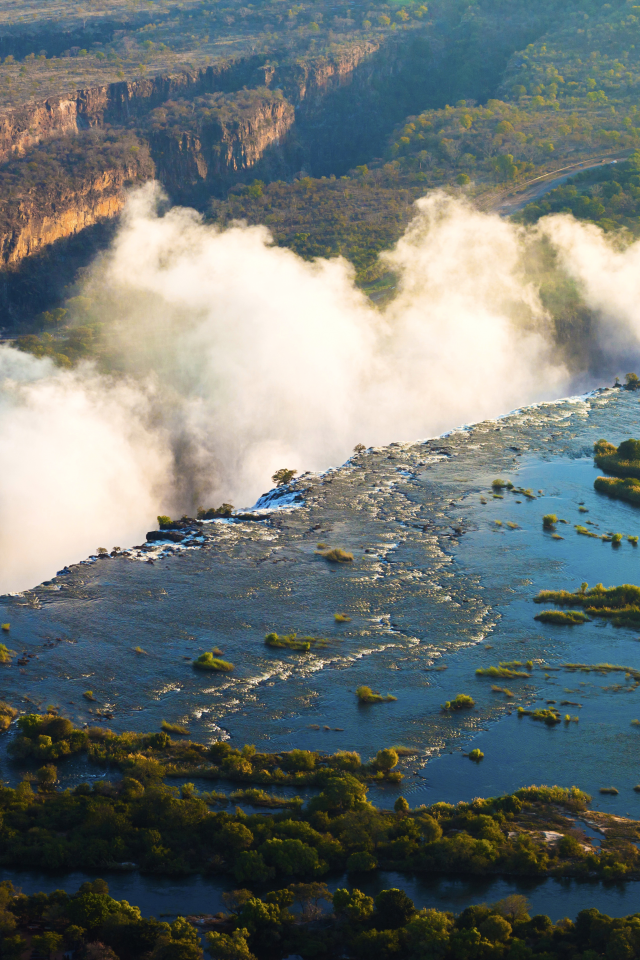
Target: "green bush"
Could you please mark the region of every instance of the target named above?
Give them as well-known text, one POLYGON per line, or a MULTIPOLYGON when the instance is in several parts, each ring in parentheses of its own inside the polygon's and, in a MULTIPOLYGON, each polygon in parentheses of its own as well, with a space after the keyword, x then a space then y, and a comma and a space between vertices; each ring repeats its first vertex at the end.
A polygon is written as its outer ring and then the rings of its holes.
POLYGON ((390 694, 384 695, 374 693, 370 687, 361 684, 356 690, 356 695, 360 703, 369 704, 394 701, 398 699, 390 694))
POLYGON ((208 671, 223 672, 229 672, 234 669, 234 665, 222 659, 214 657, 213 652, 205 652, 193 661, 193 665, 196 669, 208 671))
POLYGON ((470 709, 475 706, 475 702, 470 696, 463 694, 459 694, 452 700, 447 702, 443 705, 442 709, 446 711, 458 711, 464 709, 470 709))

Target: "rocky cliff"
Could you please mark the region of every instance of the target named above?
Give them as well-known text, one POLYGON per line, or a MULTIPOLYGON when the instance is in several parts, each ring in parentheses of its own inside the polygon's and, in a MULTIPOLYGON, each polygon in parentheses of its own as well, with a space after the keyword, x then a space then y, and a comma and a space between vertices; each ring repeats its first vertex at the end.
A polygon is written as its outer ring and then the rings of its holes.
POLYGON ((108 170, 58 179, 42 190, 42 184, 3 204, 2 217, 0 224, 0 264, 6 267, 16 264, 59 239, 69 237, 102 220, 116 216, 125 204, 125 185, 146 180, 153 176, 155 170, 147 152, 141 151, 123 162, 113 162, 108 170))
POLYGON ((185 196, 193 188, 205 183, 214 191, 217 183, 224 184, 249 170, 280 147, 295 121, 295 108, 280 95, 263 88, 229 95, 209 94, 188 104, 184 101, 170 102, 152 113, 149 139, 159 178, 176 197, 185 196))
POLYGON ((192 203, 240 178, 261 163, 268 175, 287 176, 300 168, 300 150, 285 157, 286 140, 300 117, 316 116, 327 97, 345 87, 380 48, 378 42, 368 41, 336 47, 331 57, 317 56, 270 66, 259 56, 240 57, 202 68, 90 88, 5 110, 0 115, 0 163, 21 159, 22 171, 12 172, 12 197, 9 214, 4 192, 4 217, 0 216, 0 264, 12 265, 61 238, 68 237, 99 220, 115 216, 124 204, 123 184, 129 180, 140 182, 156 173, 178 199, 192 203), (65 140, 115 127, 137 129, 151 146, 154 164, 146 153, 144 162, 104 163, 99 173, 65 177, 64 184, 29 186, 29 169, 45 150, 63 149, 65 140), (14 184, 22 175, 28 187, 14 184))
POLYGON ((0 162, 12 156, 22 156, 35 145, 52 137, 67 135, 108 123, 122 123, 147 112, 167 100, 178 97, 192 97, 200 93, 237 88, 247 81, 255 71, 257 58, 251 57, 223 62, 196 70, 181 70, 175 73, 132 81, 123 81, 101 86, 78 90, 71 93, 6 109, 0 113, 0 162))

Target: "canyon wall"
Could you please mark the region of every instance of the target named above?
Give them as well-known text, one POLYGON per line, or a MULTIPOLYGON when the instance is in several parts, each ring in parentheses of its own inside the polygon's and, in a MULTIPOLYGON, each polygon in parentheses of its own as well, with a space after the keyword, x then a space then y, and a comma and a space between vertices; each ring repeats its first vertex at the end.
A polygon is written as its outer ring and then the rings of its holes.
MULTIPOLYGON (((380 49, 378 43, 366 42, 346 46, 329 58, 321 56, 273 67, 264 65, 264 57, 240 57, 198 69, 89 88, 4 110, 0 115, 0 163, 17 160, 24 164, 33 159, 31 152, 50 139, 74 136, 95 128, 133 126, 150 144, 153 159, 133 160, 127 169, 106 165, 99 175, 78 178, 59 188, 44 191, 20 190, 0 225, 0 264, 8 268, 60 239, 71 236, 94 223, 116 216, 124 204, 124 184, 141 182, 156 175, 183 203, 199 197, 191 188, 200 188, 201 196, 235 180, 270 157, 273 171, 285 176, 300 168, 291 157, 284 158, 283 148, 298 119, 322 113, 322 102, 351 82, 355 73, 380 49), (149 126, 149 118, 158 107, 180 105, 208 95, 233 91, 226 110, 200 126, 185 121, 160 130, 149 126)), ((12 164, 13 182, 20 171, 12 164)))
POLYGON ((116 216, 125 204, 125 184, 152 178, 155 170, 148 154, 141 152, 130 160, 128 164, 61 186, 45 197, 37 193, 26 194, 13 202, 0 227, 0 265, 6 267, 14 265, 60 239, 69 237, 98 222, 116 216))
POLYGON ((68 135, 107 123, 123 123, 148 111, 167 100, 180 97, 191 97, 204 92, 235 89, 248 81, 255 71, 258 58, 251 57, 223 62, 216 65, 133 81, 120 81, 105 85, 75 91, 71 93, 4 109, 0 113, 0 162, 15 156, 23 156, 30 148, 52 137, 68 135))

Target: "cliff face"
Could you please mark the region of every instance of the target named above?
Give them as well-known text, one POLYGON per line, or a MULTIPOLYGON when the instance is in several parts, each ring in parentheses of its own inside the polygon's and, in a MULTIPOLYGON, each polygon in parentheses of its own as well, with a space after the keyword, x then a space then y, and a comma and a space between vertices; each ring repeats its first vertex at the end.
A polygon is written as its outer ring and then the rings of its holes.
POLYGON ((126 184, 138 180, 149 179, 153 174, 153 166, 147 155, 140 159, 134 158, 126 165, 59 187, 44 197, 39 193, 22 197, 13 204, 0 229, 0 264, 7 266, 15 264, 59 239, 69 237, 102 220, 116 216, 125 204, 124 188, 126 184))
POLYGON ((0 113, 0 162, 14 156, 22 156, 35 145, 51 137, 74 134, 84 129, 101 126, 106 122, 121 123, 148 111, 166 100, 178 97, 191 97, 203 92, 230 89, 245 82, 255 70, 255 58, 239 58, 238 60, 197 70, 183 70, 176 73, 133 81, 124 81, 81 90, 65 95, 8 109, 0 113))
POLYGON ((330 59, 321 57, 306 62, 299 62, 272 70, 269 77, 265 76, 265 84, 272 87, 281 86, 286 96, 298 106, 303 103, 308 107, 321 100, 330 92, 351 82, 355 71, 364 61, 378 51, 380 47, 379 43, 368 41, 347 48, 330 59))
MULTIPOLYGON (((288 101, 265 90, 263 95, 232 101, 236 109, 230 108, 229 100, 213 101, 213 109, 202 108, 203 118, 195 117, 190 130, 183 130, 172 125, 151 134, 150 141, 159 179, 178 197, 191 187, 215 181, 227 182, 230 176, 249 170, 283 142, 295 119, 295 109, 288 101)), ((211 103, 205 97, 198 105, 211 103)))
MULTIPOLYGON (((0 114, 0 161, 16 160, 31 152, 22 163, 27 163, 42 143, 106 125, 144 129, 156 166, 147 157, 145 163, 131 161, 130 169, 106 166, 99 174, 78 179, 52 190, 18 192, 0 228, 0 264, 13 265, 57 240, 68 237, 105 218, 116 216, 124 205, 123 186, 127 180, 142 181, 156 175, 178 199, 188 202, 238 178, 261 162, 269 174, 285 175, 300 168, 300 151, 297 146, 285 156, 288 134, 309 120, 324 128, 331 120, 323 106, 358 74, 372 72, 369 65, 380 44, 365 41, 337 52, 332 58, 318 57, 279 66, 264 65, 264 57, 249 56, 203 68, 132 81, 124 81, 91 88, 10 109, 0 114), (206 104, 195 117, 196 107, 209 99, 216 102, 206 104), (165 114, 160 122, 148 122, 155 114, 165 114)), ((336 128, 338 138, 351 135, 336 128)))

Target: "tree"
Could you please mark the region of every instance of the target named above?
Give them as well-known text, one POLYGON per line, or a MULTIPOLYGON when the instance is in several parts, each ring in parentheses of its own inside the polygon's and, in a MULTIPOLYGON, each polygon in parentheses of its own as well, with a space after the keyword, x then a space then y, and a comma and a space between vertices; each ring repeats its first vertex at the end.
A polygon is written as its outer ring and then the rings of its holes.
POLYGON ((236 879, 240 882, 262 883, 272 878, 275 873, 274 869, 266 865, 263 856, 257 851, 246 850, 239 854, 236 858, 234 863, 233 872, 236 879))
POLYGON ((37 774, 38 782, 42 790, 47 790, 51 789, 58 779, 57 772, 57 768, 52 764, 48 764, 38 769, 37 774))
POLYGON ((336 916, 340 917, 344 917, 353 922, 361 922, 370 918, 373 913, 374 905, 373 899, 357 889, 349 890, 342 888, 336 890, 333 896, 333 906, 336 916))
POLYGON ((388 772, 394 768, 398 763, 399 757, 396 751, 392 748, 386 748, 377 752, 375 761, 377 768, 385 772, 388 772))
POLYGON ((479 930, 483 937, 493 943, 505 943, 509 940, 512 930, 511 924, 503 917, 496 914, 492 914, 480 924, 479 930))
POLYGON ((617 453, 621 460, 633 461, 640 460, 640 440, 633 439, 629 439, 620 443, 617 449, 617 453))
POLYGON ((494 910, 513 924, 517 921, 525 921, 529 919, 529 915, 530 903, 524 895, 516 894, 512 894, 496 902, 493 906, 494 910))
POLYGON ((319 900, 324 900, 328 903, 332 902, 333 896, 324 882, 312 882, 310 883, 300 883, 290 885, 289 889, 294 898, 294 902, 300 903, 302 910, 302 914, 305 919, 314 919, 321 915, 322 911, 319 905, 319 900))
POLYGON ((28 945, 26 940, 21 935, 14 935, 14 936, 2 939, 1 948, 3 960, 20 960, 28 945))
POLYGON ((276 470, 271 479, 273 483, 278 487, 287 486, 291 481, 298 471, 294 469, 283 468, 276 470))
POLYGON ((396 800, 394 804, 394 811, 398 813, 407 813, 410 808, 408 801, 404 797, 400 796, 396 800))
POLYGON ((112 949, 101 942, 97 941, 88 944, 85 948, 84 953, 85 960, 119 960, 112 949))
POLYGON ((309 812, 323 810, 335 813, 341 813, 349 810, 360 809, 367 806, 366 795, 368 787, 350 774, 345 773, 340 777, 333 777, 328 779, 323 789, 318 796, 311 798, 307 806, 309 812))
POLYGON ((274 838, 266 841, 262 846, 261 850, 267 862, 274 866, 283 876, 305 876, 310 877, 320 875, 327 871, 327 864, 319 858, 317 850, 298 839, 286 839, 274 838))
POLYGON ((413 902, 404 891, 397 888, 391 888, 380 892, 375 899, 375 908, 374 925, 379 929, 394 929, 404 926, 415 913, 415 907, 413 902))
POLYGON ((51 931, 44 931, 46 932, 32 938, 32 947, 38 951, 45 954, 50 957, 52 953, 58 952, 61 948, 63 943, 63 935, 51 931))
POLYGON ((368 872, 374 870, 378 865, 375 857, 369 851, 359 851, 353 853, 349 856, 346 864, 347 872, 351 873, 362 872, 368 872))
POLYGON ((249 931, 243 928, 235 930, 232 935, 215 932, 206 933, 207 949, 213 960, 256 960, 255 955, 250 951, 248 943, 249 931))
POLYGON ((218 833, 217 839, 217 843, 224 851, 228 851, 232 853, 239 853, 250 848, 254 839, 252 832, 247 827, 240 823, 231 822, 225 824, 218 833))

